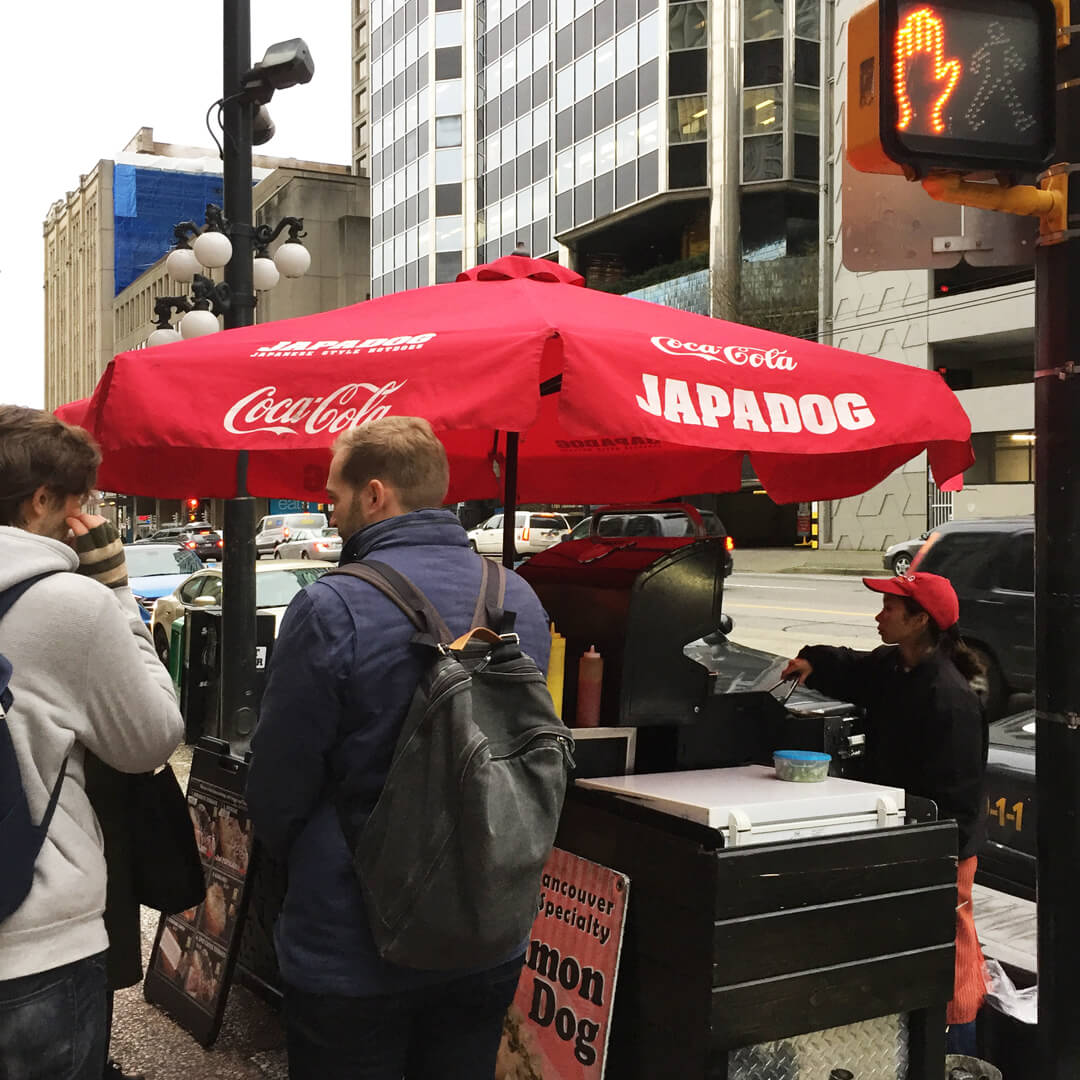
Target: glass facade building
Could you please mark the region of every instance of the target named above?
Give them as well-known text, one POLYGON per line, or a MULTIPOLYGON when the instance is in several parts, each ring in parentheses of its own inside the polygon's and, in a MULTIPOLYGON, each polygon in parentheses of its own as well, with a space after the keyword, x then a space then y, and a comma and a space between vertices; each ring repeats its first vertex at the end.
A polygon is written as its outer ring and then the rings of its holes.
POLYGON ((819 165, 820 0, 369 0, 354 0, 354 163, 370 172, 372 209, 372 296, 452 280, 464 267, 506 255, 522 242, 533 256, 560 257, 599 283, 633 279, 664 265, 769 259, 815 251, 819 165))

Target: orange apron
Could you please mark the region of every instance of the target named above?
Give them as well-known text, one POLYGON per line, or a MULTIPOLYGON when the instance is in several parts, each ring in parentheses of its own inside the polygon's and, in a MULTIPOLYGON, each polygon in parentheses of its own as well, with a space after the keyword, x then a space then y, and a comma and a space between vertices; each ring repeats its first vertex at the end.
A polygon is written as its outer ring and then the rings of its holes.
POLYGON ((977 863, 977 856, 961 860, 958 865, 954 993, 947 1009, 947 1023, 961 1024, 973 1021, 986 995, 983 954, 977 936, 972 907, 972 892, 977 863))

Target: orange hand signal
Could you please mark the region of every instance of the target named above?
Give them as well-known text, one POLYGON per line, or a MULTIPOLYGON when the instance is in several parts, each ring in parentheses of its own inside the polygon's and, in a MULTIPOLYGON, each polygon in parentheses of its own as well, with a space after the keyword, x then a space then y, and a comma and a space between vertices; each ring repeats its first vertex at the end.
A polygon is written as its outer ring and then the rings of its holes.
POLYGON ((962 73, 962 65, 958 59, 944 60, 944 24, 931 7, 922 7, 909 14, 900 25, 897 31, 894 53, 894 76, 899 115, 896 128, 907 131, 915 114, 908 91, 908 70, 911 62, 919 53, 925 53, 932 61, 932 78, 945 84, 930 106, 929 129, 936 134, 943 134, 945 129, 942 112, 962 73))

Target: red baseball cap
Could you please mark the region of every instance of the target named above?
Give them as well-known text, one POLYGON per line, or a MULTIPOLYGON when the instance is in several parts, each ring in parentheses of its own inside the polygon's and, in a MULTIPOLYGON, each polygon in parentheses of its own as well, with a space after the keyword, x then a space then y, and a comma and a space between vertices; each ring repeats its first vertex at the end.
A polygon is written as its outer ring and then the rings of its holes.
POLYGON ((912 598, 925 610, 941 631, 949 630, 959 619, 959 603, 954 589, 948 579, 932 573, 917 572, 891 578, 863 578, 863 583, 870 590, 885 594, 912 598))

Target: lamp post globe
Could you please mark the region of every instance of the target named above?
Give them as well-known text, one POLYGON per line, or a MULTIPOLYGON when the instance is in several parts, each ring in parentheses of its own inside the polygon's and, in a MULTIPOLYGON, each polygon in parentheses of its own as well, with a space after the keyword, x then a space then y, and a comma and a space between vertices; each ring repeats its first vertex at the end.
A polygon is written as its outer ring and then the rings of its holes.
POLYGON ((262 291, 270 289, 279 283, 280 275, 279 271, 273 260, 264 256, 258 256, 253 261, 253 286, 255 290, 262 291))
POLYGON ((167 256, 165 266, 167 274, 175 281, 179 283, 189 283, 193 281, 195 274, 200 271, 201 265, 195 254, 190 248, 182 247, 174 250, 167 256))
POLYGON ((209 311, 196 309, 184 315, 180 323, 180 330, 182 337, 186 340, 215 333, 220 329, 217 317, 209 311))
POLYGON ((193 243, 194 254, 201 266, 213 269, 226 266, 232 256, 232 243, 224 233, 215 231, 208 231, 200 234, 193 243))
POLYGON ((158 328, 151 333, 147 341, 147 346, 152 347, 174 343, 183 339, 181 333, 174 329, 170 328, 158 328))
POLYGON ((274 263, 283 276, 290 278, 295 278, 303 276, 311 266, 311 253, 301 244, 295 242, 287 241, 279 246, 274 255, 274 263))

